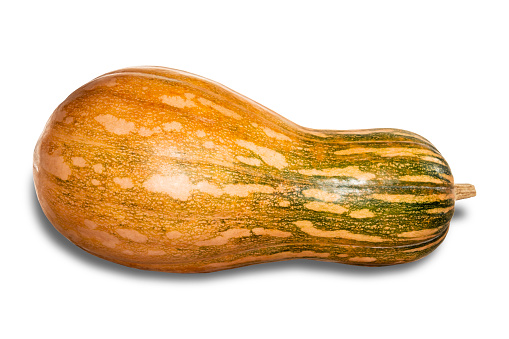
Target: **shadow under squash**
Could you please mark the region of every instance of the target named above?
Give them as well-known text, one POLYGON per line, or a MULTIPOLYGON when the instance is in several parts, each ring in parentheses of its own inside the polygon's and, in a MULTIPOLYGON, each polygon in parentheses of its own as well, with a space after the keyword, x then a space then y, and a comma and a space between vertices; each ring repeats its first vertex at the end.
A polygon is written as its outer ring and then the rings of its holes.
MULTIPOLYGON (((300 259, 252 265, 228 270, 201 274, 185 274, 149 271, 132 268, 113 263, 95 256, 81 249, 72 243, 55 229, 43 212, 37 197, 32 177, 30 177, 30 187, 31 206, 34 214, 47 240, 60 249, 63 253, 76 259, 76 264, 92 266, 110 273, 123 275, 138 279, 179 280, 205 281, 211 279, 225 279, 236 276, 256 274, 268 274, 272 272, 285 270, 289 271, 316 272, 325 272, 331 274, 340 274, 370 277, 399 274, 416 269, 435 260, 435 253, 439 251, 441 246, 429 255, 417 261, 400 265, 380 267, 366 267, 349 265, 337 263, 300 259)), ((454 219, 462 219, 466 212, 460 208, 456 208, 454 219)))
POLYGON ((467 215, 467 211, 465 207, 463 206, 458 206, 456 205, 454 209, 454 213, 453 218, 452 220, 457 221, 465 219, 467 215))

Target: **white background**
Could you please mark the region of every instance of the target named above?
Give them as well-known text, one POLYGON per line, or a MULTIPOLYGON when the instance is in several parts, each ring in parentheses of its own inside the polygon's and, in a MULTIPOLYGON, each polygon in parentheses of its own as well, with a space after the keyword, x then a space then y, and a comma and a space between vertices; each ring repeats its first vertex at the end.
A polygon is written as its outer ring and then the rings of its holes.
POLYGON ((509 3, 505 1, 229 1, 102 1, 5 1, 0 7, 2 148, 0 204, 3 216, 0 248, 2 261, 0 337, 5 338, 426 338, 507 338, 509 233, 508 180, 509 46, 509 3), (387 268, 365 268, 303 260, 259 265, 211 274, 185 275, 139 271, 107 262, 81 251, 53 229, 40 210, 32 183, 32 151, 47 119, 59 103, 76 88, 103 73, 127 66, 158 65, 185 70, 217 81, 257 101, 301 125, 314 128, 347 129, 391 127, 415 131, 432 141, 448 161, 457 182, 475 183, 478 197, 458 202, 447 240, 434 253, 419 262, 387 268))

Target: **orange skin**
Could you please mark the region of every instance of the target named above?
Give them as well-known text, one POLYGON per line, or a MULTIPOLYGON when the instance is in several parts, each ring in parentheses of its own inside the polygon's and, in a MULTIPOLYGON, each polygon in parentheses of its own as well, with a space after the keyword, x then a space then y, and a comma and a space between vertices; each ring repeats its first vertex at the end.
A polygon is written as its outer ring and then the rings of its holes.
POLYGON ((74 92, 55 110, 38 141, 34 155, 34 179, 39 200, 45 213, 57 230, 82 249, 107 260, 135 268, 175 272, 208 272, 265 262, 302 258, 371 266, 391 265, 417 260, 434 250, 444 240, 454 209, 454 182, 447 163, 430 142, 411 132, 394 129, 344 131, 314 130, 298 126, 266 108, 215 82, 182 71, 153 67, 118 70, 99 77, 74 92))

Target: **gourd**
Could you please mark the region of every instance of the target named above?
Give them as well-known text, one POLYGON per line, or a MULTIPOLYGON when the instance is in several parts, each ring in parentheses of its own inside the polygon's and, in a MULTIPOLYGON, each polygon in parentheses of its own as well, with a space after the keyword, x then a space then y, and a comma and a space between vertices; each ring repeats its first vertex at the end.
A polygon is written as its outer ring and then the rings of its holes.
POLYGON ((82 249, 104 259, 134 268, 173 272, 210 272, 259 263, 300 258, 368 266, 394 265, 414 261, 432 252, 445 238, 454 209, 454 201, 476 195, 473 185, 455 185, 448 163, 429 141, 417 134, 398 129, 380 129, 341 131, 308 129, 297 125, 253 101, 215 82, 186 72, 160 67, 141 67, 124 69, 100 76, 72 93, 52 114, 36 146, 34 154, 34 180, 38 198, 45 214, 57 230, 82 249))

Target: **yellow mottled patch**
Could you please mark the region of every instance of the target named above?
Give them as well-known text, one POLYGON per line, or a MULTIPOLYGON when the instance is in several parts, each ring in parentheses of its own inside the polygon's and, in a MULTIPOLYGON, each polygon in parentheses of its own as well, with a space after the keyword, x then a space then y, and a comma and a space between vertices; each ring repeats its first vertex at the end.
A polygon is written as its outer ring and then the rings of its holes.
POLYGON ((87 228, 82 227, 78 227, 77 230, 81 236, 98 241, 103 245, 110 248, 114 248, 116 245, 120 243, 120 240, 114 236, 104 231, 95 230, 87 228))
POLYGON ((362 263, 369 262, 373 262, 377 260, 376 258, 370 257, 352 257, 347 260, 354 262, 364 262, 362 263))
POLYGON ((405 136, 415 138, 425 142, 425 143, 429 143, 429 141, 425 138, 415 133, 410 132, 406 131, 398 131, 393 130, 392 132, 393 134, 405 136))
POLYGON ((138 133, 142 136, 147 136, 147 137, 152 135, 156 133, 161 133, 161 131, 162 131, 160 127, 156 127, 151 129, 150 128, 142 127, 140 129, 139 127, 138 133))
POLYGON ((183 98, 180 96, 163 95, 160 98, 162 102, 171 106, 179 108, 194 107, 197 105, 191 100, 193 98, 183 98))
POLYGON ((230 229, 224 232, 223 232, 218 236, 214 238, 208 240, 196 242, 195 244, 199 246, 212 246, 223 245, 227 243, 229 239, 234 238, 238 238, 250 236, 251 234, 250 230, 246 229, 230 229))
POLYGON ((240 156, 236 156, 236 159, 245 164, 253 166, 259 166, 262 164, 261 160, 257 159, 258 158, 240 156))
POLYGON ((286 200, 281 201, 279 202, 279 206, 284 207, 288 207, 290 206, 290 202, 286 200))
POLYGON ((131 132, 135 131, 136 128, 134 122, 128 122, 124 119, 118 118, 109 114, 104 115, 97 115, 94 119, 102 125, 108 132, 113 133, 119 135, 129 134, 131 132))
POLYGON ((97 185, 96 186, 101 184, 101 183, 100 181, 96 179, 92 179, 91 182, 93 185, 97 185))
POLYGON ((88 164, 87 163, 84 158, 80 157, 72 157, 71 159, 74 166, 80 167, 84 167, 88 164))
POLYGON ((203 105, 211 107, 222 114, 226 116, 231 117, 237 120, 243 119, 242 118, 242 116, 235 112, 222 106, 216 104, 204 98, 199 98, 198 101, 203 105))
POLYGON ((349 210, 348 209, 342 206, 336 204, 313 201, 308 203, 304 204, 304 207, 312 210, 322 212, 326 212, 340 214, 344 213, 349 210))
POLYGON ((218 197, 225 193, 222 189, 217 186, 205 181, 202 181, 197 183, 197 184, 192 186, 192 189, 200 192, 209 194, 218 197))
POLYGON ((316 136, 324 138, 332 137, 334 135, 324 133, 319 130, 307 129, 306 127, 305 132, 307 133, 316 136))
POLYGON ((436 227, 438 228, 427 229, 416 231, 404 232, 396 235, 399 237, 412 238, 419 238, 432 236, 439 231, 443 227, 436 227))
POLYGON ((207 148, 208 149, 213 149, 215 146, 213 142, 211 141, 207 141, 203 143, 203 147, 207 148))
POLYGON ((426 210, 426 213, 432 214, 445 213, 449 212, 450 211, 455 207, 453 206, 448 206, 450 207, 442 208, 437 208, 426 210))
POLYGON ((129 229, 117 229, 116 232, 121 236, 135 242, 140 243, 145 243, 148 241, 148 237, 135 230, 129 229))
POLYGON ((164 193, 169 195, 173 198, 185 201, 189 198, 194 187, 191 183, 188 177, 185 175, 170 176, 154 175, 142 185, 149 191, 160 193, 164 193))
POLYGON ((331 231, 316 229, 311 221, 304 220, 300 220, 293 223, 297 226, 304 232, 310 235, 319 237, 336 238, 341 238, 351 240, 361 241, 382 242, 386 240, 378 236, 373 236, 353 233, 345 230, 335 230, 331 231))
POLYGON ((412 156, 423 154, 432 155, 436 155, 436 153, 430 150, 426 149, 414 148, 416 149, 408 148, 383 147, 381 148, 357 147, 353 147, 355 148, 351 148, 335 152, 336 155, 355 155, 359 154, 372 153, 383 156, 391 157, 395 156, 414 155, 412 156))
POLYGON ((66 116, 67 114, 67 112, 65 110, 61 109, 56 109, 52 116, 57 122, 62 122, 66 116))
POLYGON ((97 173, 100 174, 102 173, 104 168, 102 164, 96 164, 92 166, 93 170, 97 173))
POLYGON ((235 184, 233 185, 226 185, 223 190, 227 194, 242 197, 246 197, 250 194, 256 192, 270 194, 275 192, 274 188, 266 185, 252 184, 235 184))
POLYGON ((303 190, 302 193, 305 197, 318 199, 319 200, 327 202, 333 202, 338 200, 341 199, 341 195, 324 191, 323 190, 315 189, 309 189, 307 190, 303 190))
POLYGON ((276 132, 269 128, 264 127, 263 130, 266 135, 272 138, 273 138, 284 141, 293 141, 289 137, 283 134, 276 132))
POLYGON ((443 161, 437 153, 433 151, 428 149, 412 148, 400 148, 396 147, 378 148, 369 148, 361 147, 359 148, 352 148, 335 152, 336 155, 345 156, 349 155, 370 154, 374 154, 383 157, 416 157, 428 161, 443 163, 443 161))
POLYGON ((105 78, 105 79, 102 83, 102 85, 109 87, 113 87, 117 85, 117 79, 113 78, 105 78))
POLYGON ((290 232, 283 231, 270 229, 258 228, 253 228, 252 231, 255 235, 265 235, 277 237, 288 237, 292 236, 292 233, 290 232))
POLYGON ((437 158, 430 156, 423 156, 419 159, 423 160, 440 164, 444 165, 445 163, 445 161, 443 161, 437 158))
POLYGON ((63 180, 68 180, 68 178, 72 173, 70 168, 68 164, 64 160, 64 156, 50 155, 46 153, 41 153, 41 165, 43 169, 55 176, 63 180))
POLYGON ((232 265, 237 265, 247 263, 260 262, 267 262, 284 260, 302 258, 325 258, 330 256, 330 253, 323 253, 311 251, 293 252, 290 251, 286 252, 282 252, 270 255, 250 256, 231 261, 218 263, 213 263, 206 266, 213 267, 228 267, 232 265))
POLYGON ((363 135, 383 132, 384 133, 393 133, 396 131, 393 129, 383 128, 380 128, 376 129, 364 129, 352 130, 336 131, 332 131, 333 134, 340 135, 363 135))
POLYGON ((392 194, 374 194, 367 197, 368 198, 385 201, 399 203, 417 203, 434 202, 446 200, 450 199, 454 199, 454 194, 439 194, 420 196, 412 195, 408 194, 408 195, 402 194, 404 195, 392 194))
POLYGON ((311 176, 321 176, 334 177, 339 176, 352 177, 361 180, 369 180, 375 178, 376 176, 375 174, 361 171, 358 166, 349 166, 342 168, 333 168, 319 169, 321 170, 315 169, 304 169, 298 170, 299 173, 304 175, 311 176))
POLYGON ((182 233, 178 231, 168 231, 170 232, 166 232, 166 237, 170 239, 176 239, 181 237, 182 235, 182 233))
POLYGON ((196 130, 196 135, 201 138, 206 136, 206 133, 202 130, 198 130, 197 132, 196 130))
POLYGON ((154 256, 161 255, 165 255, 166 253, 165 251, 161 250, 153 250, 149 249, 147 252, 147 255, 154 256))
POLYGON ((64 121, 65 124, 71 124, 74 120, 74 118, 72 117, 66 117, 64 121))
POLYGON ((186 175, 168 176, 154 175, 142 185, 149 191, 168 194, 173 198, 185 201, 189 198, 193 191, 197 191, 213 195, 217 197, 226 194, 234 196, 245 197, 252 193, 256 193, 256 192, 269 194, 275 192, 274 188, 266 185, 252 184, 234 184, 226 185, 222 188, 205 181, 198 182, 197 184, 192 184, 186 175))
POLYGON ((91 229, 94 229, 98 227, 98 225, 94 222, 88 219, 85 219, 84 222, 85 226, 86 226, 91 229))
POLYGON ((116 177, 112 180, 122 188, 127 189, 134 187, 134 186, 131 179, 129 178, 122 178, 116 177))
POLYGON ((368 209, 362 209, 360 210, 354 211, 349 214, 350 217, 355 218, 370 218, 375 216, 375 214, 368 209))
POLYGON ((265 163, 278 169, 282 169, 288 166, 286 159, 283 155, 271 149, 264 147, 255 145, 254 143, 247 141, 238 139, 236 142, 239 146, 246 148, 257 154, 265 163))
POLYGON ((419 182, 434 183, 439 184, 443 183, 443 180, 429 176, 424 175, 420 175, 418 176, 402 176, 398 178, 400 181, 419 182))
POLYGON ((66 236, 69 239, 73 242, 75 242, 75 243, 83 241, 82 237, 76 231, 72 230, 68 230, 66 236))
POLYGON ((164 130, 169 132, 172 131, 177 131, 177 132, 181 130, 182 128, 182 124, 178 122, 174 121, 173 122, 167 123, 165 123, 162 125, 164 130))

